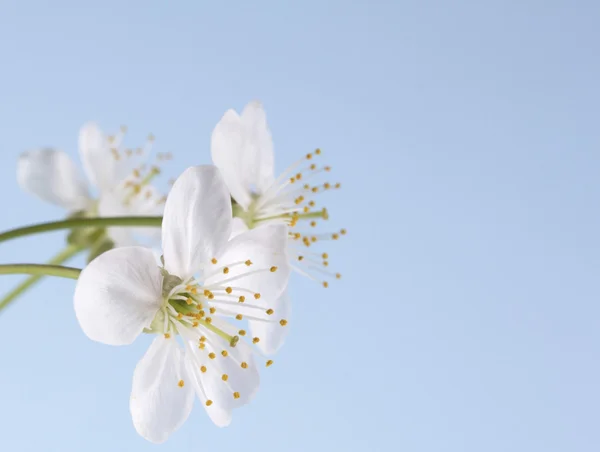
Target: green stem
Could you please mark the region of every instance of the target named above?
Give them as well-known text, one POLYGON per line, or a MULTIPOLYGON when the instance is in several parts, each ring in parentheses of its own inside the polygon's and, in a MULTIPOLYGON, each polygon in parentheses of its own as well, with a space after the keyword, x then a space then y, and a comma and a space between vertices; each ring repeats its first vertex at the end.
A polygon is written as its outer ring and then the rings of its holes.
POLYGON ((79 228, 94 227, 126 226, 145 227, 160 227, 162 223, 162 217, 158 216, 147 217, 135 216, 130 217, 108 217, 86 218, 76 218, 53 222, 42 223, 20 228, 13 229, 0 234, 0 242, 1 242, 25 236, 58 230, 79 228))
MULTIPOLYGON (((0 300, 0 312, 8 306, 12 302, 41 279, 43 275, 36 274, 26 279, 0 300)), ((59 265, 74 256, 84 249, 73 245, 69 245, 63 250, 51 259, 48 263, 50 265, 59 265)))
POLYGON ((81 273, 81 269, 56 265, 25 264, 5 264, 0 266, 0 275, 5 274, 26 274, 40 276, 53 276, 73 279, 77 279, 81 273))

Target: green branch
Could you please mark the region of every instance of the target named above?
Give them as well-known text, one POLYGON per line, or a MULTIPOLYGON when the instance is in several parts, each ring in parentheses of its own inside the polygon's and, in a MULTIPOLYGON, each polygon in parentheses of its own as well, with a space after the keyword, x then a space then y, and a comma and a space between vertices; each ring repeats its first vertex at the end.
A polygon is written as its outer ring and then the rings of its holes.
MULTIPOLYGON (((40 280, 42 279, 43 275, 36 274, 29 277, 22 282, 0 300, 0 311, 4 310, 7 306, 40 280)), ((75 245, 70 245, 52 258, 48 263, 50 265, 60 265, 84 249, 75 245)))
POLYGON ((58 230, 93 227, 117 227, 121 226, 148 227, 160 227, 162 223, 162 217, 158 216, 147 217, 135 216, 129 217, 109 217, 87 218, 76 218, 53 222, 42 223, 20 228, 13 229, 0 234, 0 242, 2 242, 25 236, 58 230))
POLYGON ((53 276, 73 279, 77 279, 81 273, 81 269, 56 265, 25 264, 5 264, 0 266, 0 275, 5 274, 26 274, 40 276, 53 276))

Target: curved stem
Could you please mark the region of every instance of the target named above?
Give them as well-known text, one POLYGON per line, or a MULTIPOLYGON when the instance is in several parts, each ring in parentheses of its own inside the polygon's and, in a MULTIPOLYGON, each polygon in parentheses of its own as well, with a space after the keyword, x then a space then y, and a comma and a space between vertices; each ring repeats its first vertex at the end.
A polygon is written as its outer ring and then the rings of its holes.
POLYGON ((130 217, 111 217, 81 218, 69 219, 60 221, 43 223, 33 225, 10 230, 0 234, 0 242, 2 242, 16 238, 35 234, 65 229, 92 227, 128 226, 143 227, 160 227, 162 223, 162 217, 158 216, 140 217, 142 216, 132 216, 130 217))
POLYGON ((25 264, 7 264, 3 265, 0 265, 0 274, 26 274, 40 276, 53 276, 73 279, 77 279, 81 273, 81 269, 56 265, 25 264))
MULTIPOLYGON (((42 279, 43 275, 32 275, 26 279, 6 295, 0 300, 0 312, 13 302, 17 298, 40 280, 42 279)), ((69 245, 63 250, 48 261, 48 264, 53 265, 60 265, 84 249, 81 247, 73 245, 69 245)))

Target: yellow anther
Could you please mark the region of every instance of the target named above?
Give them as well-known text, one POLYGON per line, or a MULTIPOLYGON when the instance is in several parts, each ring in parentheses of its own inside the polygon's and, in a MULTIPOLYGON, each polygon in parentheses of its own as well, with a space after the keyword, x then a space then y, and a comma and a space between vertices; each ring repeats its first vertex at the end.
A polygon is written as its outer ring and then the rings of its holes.
POLYGON ((261 296, 260 293, 255 293, 254 296, 254 298, 258 300, 258 298, 259 300, 261 296))
POLYGON ((205 312, 206 311, 201 310, 194 316, 198 319, 202 319, 203 316, 204 318, 205 312))
POLYGON ((335 240, 336 240, 340 237, 339 236, 337 233, 333 233, 332 235, 332 239, 335 240))
POLYGON ((315 154, 319 155, 321 154, 321 150, 322 149, 318 148, 315 150, 315 154))
POLYGON ((208 317, 206 317, 205 320, 206 323, 210 324, 212 322, 212 318, 208 317))
POLYGON ((191 305, 193 302, 192 298, 189 298, 189 296, 186 300, 186 304, 189 305, 191 305))
POLYGON ((310 170, 315 170, 316 168, 316 164, 311 164, 310 166, 310 170))
POLYGON ((184 387, 184 380, 179 380, 178 385, 180 388, 184 387))
POLYGON ((201 372, 205 373, 207 370, 207 369, 204 365, 200 367, 201 372))
POLYGON ((259 342, 260 340, 260 338, 258 337, 254 337, 252 341, 255 344, 259 342))
POLYGON ((224 349, 221 353, 223 357, 227 357, 228 356, 228 352, 225 350, 224 349))
POLYGON ((331 187, 330 183, 326 182, 327 183, 324 183, 323 187, 326 189, 332 188, 331 187))
POLYGON ((335 186, 336 189, 339 189, 341 187, 341 183, 336 183, 335 186))
POLYGON ((306 155, 306 159, 308 160, 312 159, 312 154, 310 153, 306 155))
POLYGON ((309 213, 310 209, 308 206, 306 206, 303 208, 303 212, 305 213, 309 213))
POLYGON ((314 201, 310 201, 309 204, 310 207, 314 207, 315 206, 315 202, 314 201))
POLYGON ((311 221, 310 224, 311 227, 316 227, 317 224, 316 221, 311 221))
POLYGON ((206 345, 204 344, 206 343, 199 343, 198 348, 204 350, 206 345))
POLYGON ((305 257, 301 255, 300 254, 297 258, 298 261, 302 261, 304 258, 305 257))
POLYGON ((211 406, 213 404, 212 400, 207 400, 205 403, 206 406, 211 406))
POLYGON ((201 342, 205 342, 207 340, 205 336, 201 336, 199 340, 201 342))
POLYGON ((324 170, 328 172, 332 169, 331 168, 330 166, 326 166, 325 168, 324 166, 324 170))
POLYGON ((244 369, 248 368, 248 364, 246 362, 242 362, 241 365, 242 368, 244 369))
POLYGON ((288 320, 282 319, 281 319, 279 323, 280 323, 281 326, 286 326, 288 322, 286 321, 288 320))
POLYGON ((212 264, 217 264, 217 262, 218 262, 216 258, 212 258, 211 261, 212 264))
POLYGON ((273 360, 268 360, 266 363, 266 367, 268 367, 272 365, 273 364, 273 360))
POLYGON ((216 312, 216 308, 213 307, 212 306, 209 310, 211 314, 214 314, 216 312))
POLYGON ((169 339, 171 337, 170 333, 165 333, 164 336, 165 339, 169 339))
POLYGON ((336 275, 335 275, 337 279, 341 279, 341 275, 342 276, 340 273, 336 273, 336 275))
POLYGON ((323 259, 328 259, 328 255, 327 253, 323 253, 322 256, 323 259))
POLYGON ((208 299, 210 299, 210 300, 214 299, 214 295, 212 292, 208 294, 208 299))
POLYGON ((240 393, 238 392, 234 392, 233 395, 234 398, 236 399, 240 398, 240 393))
POLYGON ((231 294, 232 292, 232 288, 230 287, 226 287, 226 289, 225 290, 227 294, 231 294))
POLYGON ((245 295, 244 297, 243 295, 239 297, 238 301, 241 303, 243 303, 245 300, 245 295))
POLYGON ((272 315, 274 312, 274 310, 272 309, 268 309, 267 311, 266 309, 266 314, 268 315, 272 315))
POLYGON ((324 281, 322 284, 324 288, 328 288, 328 286, 329 286, 327 281, 324 281))
POLYGON ((238 333, 240 336, 244 336, 246 335, 246 331, 244 330, 239 330, 238 333))
POLYGON ((242 314, 237 314, 235 318, 238 320, 242 320, 243 317, 242 314))
POLYGON ((346 229, 341 229, 340 232, 341 235, 346 235, 347 231, 346 229))
POLYGON ((311 191, 314 193, 317 193, 318 191, 318 187, 314 186, 316 187, 312 187, 311 191))
POLYGON ((151 132, 148 136, 148 141, 154 141, 155 139, 155 137, 151 132))
POLYGON ((299 180, 302 178, 302 174, 301 173, 297 173, 295 177, 298 181, 299 180))
POLYGON ((228 376, 227 374, 223 374, 221 378, 222 378, 223 381, 227 381, 228 380, 228 376))
POLYGON ((294 183, 295 182, 295 178, 293 177, 292 176, 289 180, 290 183, 294 183))
POLYGON ((245 263, 246 266, 250 266, 252 265, 252 261, 250 260, 246 260, 245 263))
POLYGON ((215 359, 216 357, 215 353, 211 352, 210 352, 208 356, 209 356, 210 359, 215 359))
POLYGON ((303 188, 306 190, 310 189, 310 185, 308 184, 304 184, 303 188))
POLYGON ((198 327, 199 326, 199 322, 196 321, 192 323, 193 328, 194 327, 198 327))
POLYGON ((230 273, 229 272, 229 268, 228 267, 224 267, 223 269, 223 273, 226 274, 230 273))
POLYGON ((313 243, 317 241, 317 237, 316 236, 312 236, 310 239, 313 243))
POLYGON ((208 294, 209 296, 211 292, 207 289, 205 289, 203 293, 204 295, 204 296, 208 297, 208 294))
POLYGON ((279 267, 273 266, 271 267, 270 268, 270 272, 276 272, 278 268, 279 267))
POLYGON ((193 294, 197 294, 198 290, 197 291, 197 287, 192 287, 191 289, 191 293, 193 294))
POLYGON ((134 169, 133 172, 132 171, 134 177, 139 178, 140 176, 140 171, 138 169, 134 169))

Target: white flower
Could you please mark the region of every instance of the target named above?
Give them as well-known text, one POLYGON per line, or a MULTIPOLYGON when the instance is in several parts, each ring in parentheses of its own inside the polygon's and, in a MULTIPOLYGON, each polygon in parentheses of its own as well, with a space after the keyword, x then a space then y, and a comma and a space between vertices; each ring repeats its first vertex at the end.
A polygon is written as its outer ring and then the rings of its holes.
POLYGON ((320 282, 324 287, 328 287, 327 277, 340 279, 341 274, 328 271, 330 257, 327 253, 313 251, 315 243, 325 240, 335 240, 347 233, 345 229, 332 233, 316 233, 307 228, 300 230, 301 226, 317 227, 319 221, 329 219, 325 207, 317 208, 314 198, 321 193, 341 187, 339 183, 333 184, 326 182, 316 185, 313 177, 331 170, 330 166, 321 166, 314 162, 322 154, 320 148, 308 154, 293 164, 278 177, 274 176, 274 155, 271 135, 262 106, 259 102, 250 102, 239 116, 234 110, 228 110, 216 126, 212 135, 211 150, 213 162, 221 171, 232 196, 236 202, 234 206, 234 215, 242 219, 249 229, 265 224, 281 223, 290 225, 290 243, 289 254, 298 272, 320 282))
MULTIPOLYGON (((117 136, 107 136, 93 123, 87 123, 81 128, 79 136, 79 152, 89 184, 82 177, 74 162, 62 151, 51 148, 44 148, 26 152, 20 156, 17 168, 17 179, 23 189, 46 201, 64 208, 70 214, 78 213, 88 216, 134 216, 161 215, 164 205, 164 198, 150 183, 159 172, 157 166, 144 171, 143 167, 133 168, 131 157, 148 153, 153 140, 151 135, 144 149, 123 149, 121 144, 125 131, 124 127, 117 136), (90 184, 98 190, 98 196, 95 200, 90 192, 90 184)), ((108 228, 108 234, 118 247, 136 243, 135 234, 145 234, 152 233, 152 229, 144 228, 108 228)), ((167 154, 159 154, 160 159, 167 154)))
POLYGON ((144 331, 158 334, 134 372, 130 408, 136 430, 145 438, 153 442, 162 442, 186 420, 192 408, 195 393, 202 402, 214 423, 220 426, 229 425, 232 409, 248 402, 256 392, 259 382, 258 368, 253 355, 266 338, 245 333, 243 322, 247 321, 253 332, 265 324, 272 324, 281 329, 288 322, 275 309, 277 300, 285 289, 290 271, 286 253, 287 230, 284 225, 274 225, 242 233, 231 239, 232 221, 230 196, 218 169, 212 166, 200 166, 187 169, 175 183, 166 202, 162 227, 163 267, 158 266, 152 250, 141 247, 124 247, 111 250, 99 256, 82 271, 75 290, 74 303, 77 318, 85 334, 93 340, 112 345, 130 344, 144 331))

